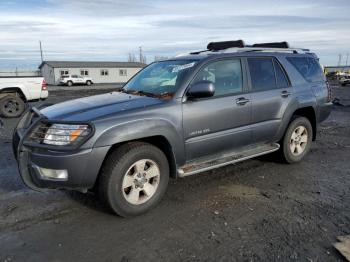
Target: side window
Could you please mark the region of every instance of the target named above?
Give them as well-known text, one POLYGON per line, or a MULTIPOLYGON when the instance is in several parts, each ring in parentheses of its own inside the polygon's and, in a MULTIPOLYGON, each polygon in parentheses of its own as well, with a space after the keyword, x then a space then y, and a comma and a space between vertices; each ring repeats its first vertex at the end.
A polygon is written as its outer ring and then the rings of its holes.
POLYGON ((119 69, 119 76, 127 76, 127 70, 125 69, 119 69))
POLYGON ((322 70, 319 64, 316 60, 316 59, 309 57, 287 57, 287 59, 297 70, 304 78, 305 80, 309 82, 313 82, 324 81, 324 75, 322 70))
POLYGON ((259 91, 275 89, 277 87, 276 85, 276 81, 273 63, 271 58, 248 58, 248 62, 251 79, 252 89, 254 91, 259 91))
POLYGON ((70 74, 69 73, 69 71, 67 70, 61 70, 60 73, 61 76, 66 75, 70 74))
POLYGON ((204 67, 197 75, 193 81, 192 84, 203 80, 207 80, 213 82, 215 86, 215 92, 214 96, 218 96, 238 93, 242 92, 243 84, 241 64, 240 59, 233 59, 231 60, 223 60, 211 63, 204 67))
POLYGON ((289 86, 289 82, 280 64, 274 59, 274 65, 276 74, 277 88, 285 88, 289 86))
POLYGON ((101 69, 100 72, 101 76, 108 76, 108 70, 106 69, 101 69))
POLYGON ((89 71, 87 70, 80 70, 81 77, 82 76, 88 76, 89 75, 89 71))

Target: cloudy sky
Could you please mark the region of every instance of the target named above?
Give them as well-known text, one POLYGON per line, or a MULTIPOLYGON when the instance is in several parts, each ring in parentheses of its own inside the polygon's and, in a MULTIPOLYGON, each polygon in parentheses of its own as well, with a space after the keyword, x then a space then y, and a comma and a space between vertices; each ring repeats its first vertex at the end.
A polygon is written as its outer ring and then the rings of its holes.
POLYGON ((144 49, 148 63, 152 61, 155 55, 170 56, 191 50, 201 50, 211 41, 242 39, 247 43, 287 40, 294 47, 312 48, 317 53, 324 65, 336 65, 338 61, 338 54, 343 54, 343 63, 345 64, 346 54, 350 52, 350 0, 267 0, 246 0, 242 1, 230 0, 151 0, 21 0, 0 0, 0 70, 12 68, 36 68, 40 62, 39 39, 43 42, 44 60, 84 60, 125 61, 129 52, 137 54, 139 45, 144 49))

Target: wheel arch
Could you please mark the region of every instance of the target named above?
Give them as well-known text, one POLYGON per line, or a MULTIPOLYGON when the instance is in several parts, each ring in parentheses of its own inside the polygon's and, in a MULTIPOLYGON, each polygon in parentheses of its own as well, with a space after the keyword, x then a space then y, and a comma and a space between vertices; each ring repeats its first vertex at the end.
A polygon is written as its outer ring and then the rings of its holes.
POLYGON ((161 135, 154 135, 156 136, 152 136, 135 139, 121 142, 113 144, 110 148, 105 156, 100 168, 95 184, 96 184, 102 168, 109 156, 110 155, 116 150, 122 146, 129 143, 137 143, 141 142, 150 144, 160 149, 165 155, 167 159, 169 164, 170 176, 175 178, 177 174, 176 161, 175 155, 172 147, 170 143, 167 138, 161 135))
POLYGON ((5 96, 9 94, 18 94, 19 97, 25 102, 27 102, 27 97, 24 93, 21 88, 17 87, 7 87, 0 90, 0 99, 5 96))
POLYGON ((312 136, 312 140, 315 141, 316 139, 317 133, 316 114, 315 110, 312 106, 308 106, 306 107, 300 108, 294 111, 290 120, 290 122, 297 116, 301 116, 306 118, 310 121, 312 128, 313 132, 312 136))

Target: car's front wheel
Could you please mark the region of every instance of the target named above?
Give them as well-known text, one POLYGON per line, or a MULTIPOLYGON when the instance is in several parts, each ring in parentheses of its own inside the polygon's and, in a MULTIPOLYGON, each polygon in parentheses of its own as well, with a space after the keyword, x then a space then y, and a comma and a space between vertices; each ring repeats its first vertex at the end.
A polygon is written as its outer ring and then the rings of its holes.
POLYGON ((86 80, 86 85, 89 86, 93 83, 89 80, 87 82, 86 80))
POLYGON ((167 159, 163 152, 159 148, 147 143, 136 142, 138 143, 125 144, 110 154, 103 166, 98 183, 98 189, 101 200, 113 211, 119 215, 125 217, 135 216, 143 213, 149 210, 159 203, 165 192, 168 184, 169 176, 169 167, 167 159))
POLYGON ((302 159, 307 153, 310 149, 312 141, 313 132, 311 123, 307 118, 298 116, 293 119, 290 123, 287 129, 282 142, 282 155, 285 161, 289 163, 293 163, 301 161, 302 159))
POLYGON ((72 81, 68 81, 67 84, 70 88, 73 84, 73 82, 72 81))

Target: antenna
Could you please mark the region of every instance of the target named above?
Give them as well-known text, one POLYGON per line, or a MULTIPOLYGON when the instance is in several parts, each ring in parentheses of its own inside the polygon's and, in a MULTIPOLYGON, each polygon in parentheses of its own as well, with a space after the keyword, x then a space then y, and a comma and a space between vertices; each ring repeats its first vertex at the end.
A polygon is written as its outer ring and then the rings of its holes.
POLYGON ((43 54, 41 41, 39 41, 40 48, 41 62, 43 62, 43 54))

